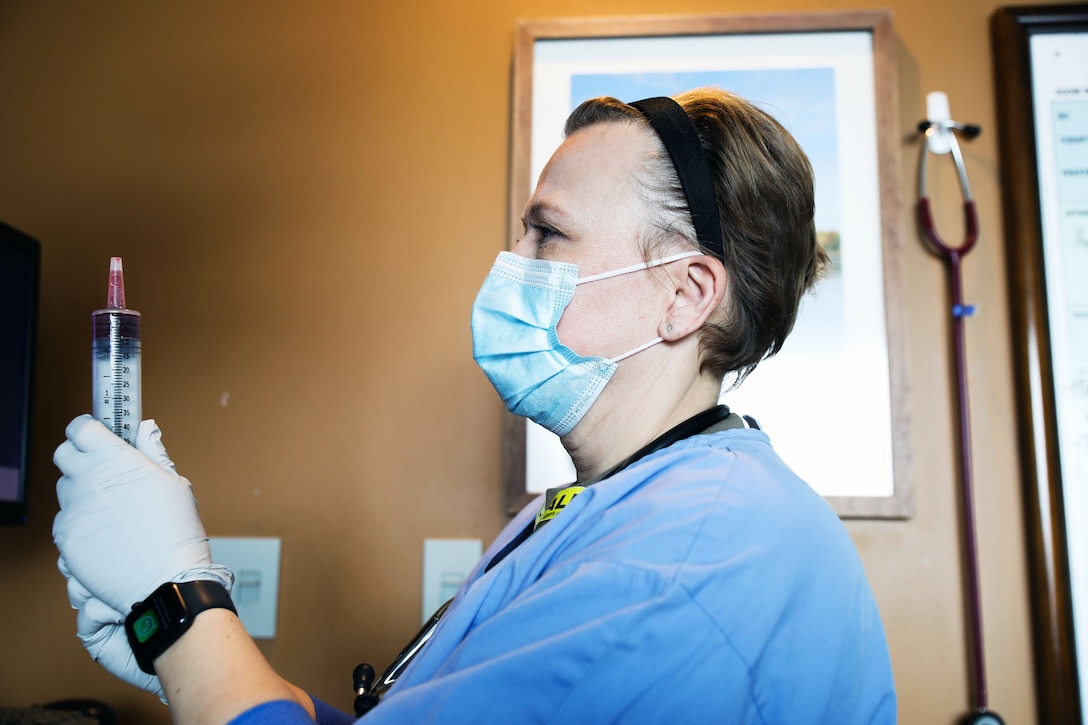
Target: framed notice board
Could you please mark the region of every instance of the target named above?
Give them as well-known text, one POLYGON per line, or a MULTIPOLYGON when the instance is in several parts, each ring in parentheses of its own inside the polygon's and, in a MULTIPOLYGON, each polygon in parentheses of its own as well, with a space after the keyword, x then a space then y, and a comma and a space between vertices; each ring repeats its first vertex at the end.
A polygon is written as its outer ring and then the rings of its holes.
POLYGON ((999 124, 1005 233, 1017 391, 1017 420, 1024 487, 1040 722, 1086 723, 1088 672, 1088 4, 999 8, 991 22, 999 124))

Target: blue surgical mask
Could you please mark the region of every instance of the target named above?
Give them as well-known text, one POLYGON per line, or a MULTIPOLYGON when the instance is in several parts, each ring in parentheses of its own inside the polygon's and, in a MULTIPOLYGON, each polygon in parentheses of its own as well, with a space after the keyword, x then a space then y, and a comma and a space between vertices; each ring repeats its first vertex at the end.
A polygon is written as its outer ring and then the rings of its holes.
POLYGON ((587 412, 617 368, 618 362, 663 340, 659 337, 611 359, 580 356, 559 341, 556 325, 579 285, 654 267, 701 254, 696 250, 578 279, 578 265, 522 257, 507 251, 499 254, 475 301, 471 320, 475 360, 488 377, 510 411, 533 421, 560 436, 568 434, 587 412))

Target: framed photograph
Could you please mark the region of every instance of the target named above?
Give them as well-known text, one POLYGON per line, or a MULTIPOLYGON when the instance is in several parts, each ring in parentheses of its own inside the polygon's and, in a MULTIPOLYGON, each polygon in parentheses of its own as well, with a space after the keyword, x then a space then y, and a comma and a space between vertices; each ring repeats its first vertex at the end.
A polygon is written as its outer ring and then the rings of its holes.
POLYGON ((1088 289, 1084 284, 1088 277, 1088 4, 999 8, 991 18, 998 117, 1006 248, 1017 392, 1017 419, 1025 506, 1040 722, 1088 723, 1088 694, 1078 673, 1088 670, 1088 477, 1088 289))
MULTIPOLYGON (((805 299, 795 328, 780 354, 763 362, 737 390, 725 390, 721 402, 758 420, 780 455, 844 517, 905 517, 910 515, 907 438, 907 385, 902 320, 904 305, 901 260, 897 97, 890 13, 880 11, 776 15, 690 16, 536 21, 519 24, 514 66, 513 126, 510 207, 511 240, 521 238, 521 212, 546 161, 561 142, 565 116, 587 97, 611 96, 627 102, 710 85, 738 94, 775 116, 799 141, 813 164, 816 180, 816 221, 819 239, 833 260, 831 272, 805 299)), ((575 471, 558 438, 536 425, 510 415, 506 433, 504 468, 507 508, 513 513, 539 492, 574 481, 575 471)))

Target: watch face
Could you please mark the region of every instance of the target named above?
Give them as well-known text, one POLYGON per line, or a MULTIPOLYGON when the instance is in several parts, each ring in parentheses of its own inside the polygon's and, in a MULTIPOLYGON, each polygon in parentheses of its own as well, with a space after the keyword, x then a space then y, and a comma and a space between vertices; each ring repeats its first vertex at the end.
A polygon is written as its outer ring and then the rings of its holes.
POLYGON ((160 625, 158 617, 154 610, 148 610, 135 619, 132 625, 133 632, 138 642, 142 644, 146 642, 160 629, 160 625))
POLYGON ((176 585, 168 584, 156 590, 145 600, 136 605, 126 619, 126 632, 138 665, 147 673, 154 674, 152 662, 173 643, 188 628, 189 622, 187 607, 176 585))
POLYGON ((232 612, 236 611, 226 589, 219 582, 201 581, 180 583, 167 583, 159 587, 143 601, 135 604, 125 620, 126 635, 138 665, 145 673, 154 674, 153 661, 189 629, 194 616, 210 608, 226 608, 232 612))

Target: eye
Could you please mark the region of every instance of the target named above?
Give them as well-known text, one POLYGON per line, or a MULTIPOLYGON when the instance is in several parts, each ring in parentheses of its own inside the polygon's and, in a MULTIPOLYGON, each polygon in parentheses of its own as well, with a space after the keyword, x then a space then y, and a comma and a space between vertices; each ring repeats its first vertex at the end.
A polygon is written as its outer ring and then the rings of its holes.
POLYGON ((558 231, 546 224, 536 223, 529 224, 530 231, 534 232, 537 239, 538 246, 542 246, 563 236, 558 231))

